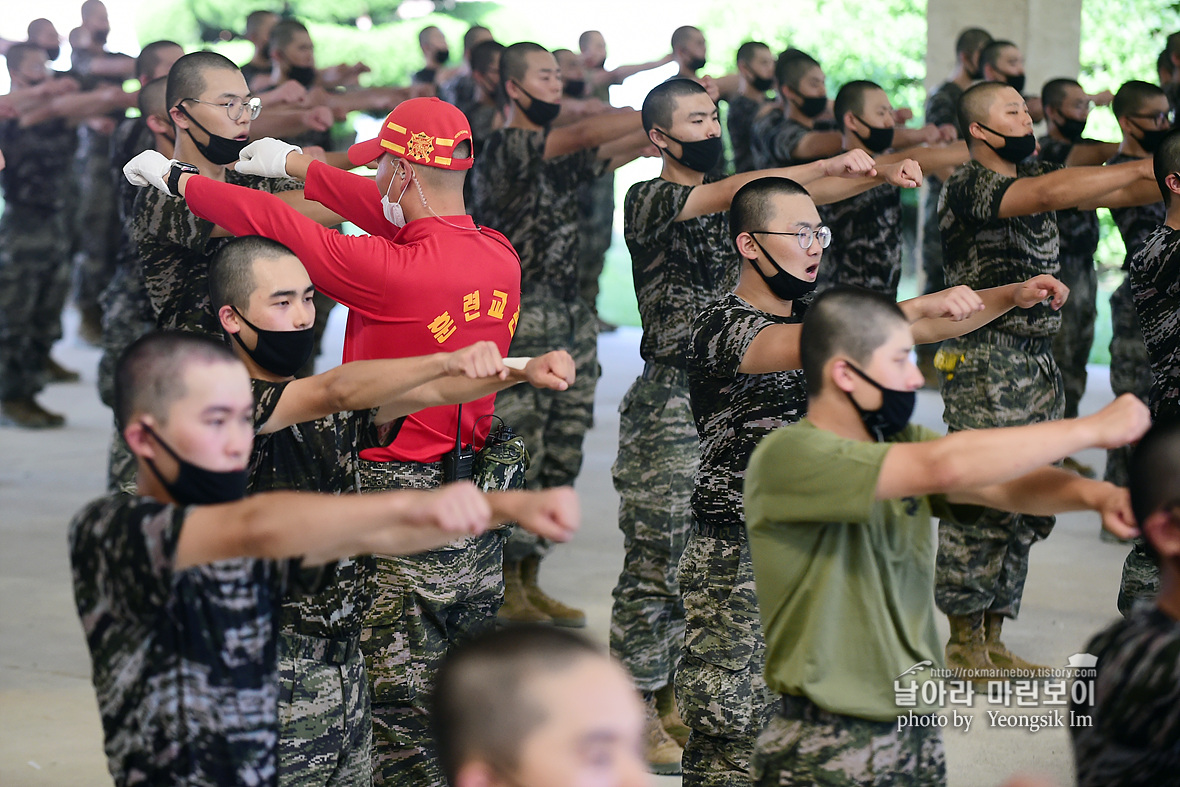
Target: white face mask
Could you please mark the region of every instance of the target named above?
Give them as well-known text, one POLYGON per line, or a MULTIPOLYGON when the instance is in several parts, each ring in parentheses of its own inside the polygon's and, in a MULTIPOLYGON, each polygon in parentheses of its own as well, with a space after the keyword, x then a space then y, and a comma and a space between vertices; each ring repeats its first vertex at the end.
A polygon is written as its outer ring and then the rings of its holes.
MULTIPOLYGON (((390 203, 388 192, 388 188, 381 201, 383 211, 385 218, 395 226, 401 228, 406 225, 406 221, 402 207, 400 203, 409 185, 409 178, 407 177, 397 202, 390 203)), ((404 165, 399 162, 398 166, 404 169, 404 165)), ((393 183, 393 178, 391 178, 390 187, 393 183)))

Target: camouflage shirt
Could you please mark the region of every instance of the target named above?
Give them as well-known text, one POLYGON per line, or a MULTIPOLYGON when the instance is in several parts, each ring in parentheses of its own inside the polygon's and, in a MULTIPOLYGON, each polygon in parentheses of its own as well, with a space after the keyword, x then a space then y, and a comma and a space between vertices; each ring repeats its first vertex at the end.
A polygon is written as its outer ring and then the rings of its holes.
MULTIPOLYGON (((1100 238, 1099 224, 1096 211, 1072 208, 1056 211, 1059 230, 1061 256, 1092 260, 1100 238)), ((1064 166, 1075 143, 1056 139, 1046 135, 1037 140, 1040 146, 1039 157, 1043 161, 1064 166)), ((1081 140, 1076 145, 1095 144, 1089 140, 1081 140)))
POLYGON ((822 288, 837 284, 854 285, 896 297, 901 270, 902 245, 900 188, 889 184, 882 184, 845 200, 818 207, 820 218, 832 231, 832 244, 824 253, 818 276, 822 288))
MULTIPOLYGON (((130 232, 142 259, 144 280, 150 297, 158 328, 184 330, 222 338, 220 323, 211 306, 208 288, 208 266, 212 257, 230 238, 212 238, 213 223, 197 217, 190 211, 183 198, 170 196, 155 188, 143 187, 135 197, 130 232)), ((226 171, 226 182, 273 193, 302 189, 301 182, 286 178, 272 179, 226 171)))
POLYGON ((702 457, 692 498, 693 515, 700 525, 743 527, 743 485, 748 462, 759 441, 776 428, 798 421, 807 412, 803 373, 798 370, 746 375, 737 371, 752 341, 763 330, 774 325, 802 322, 807 303, 795 302, 792 316, 786 317, 761 312, 731 292, 704 310, 695 321, 689 360, 690 401, 701 444, 702 457))
POLYGON ((694 188, 657 178, 634 184, 628 191, 624 205, 624 235, 632 260, 632 273, 643 329, 640 352, 644 360, 666 364, 682 369, 686 367, 694 319, 709 304, 736 286, 740 264, 728 232, 728 212, 720 212, 679 222, 675 221, 694 188))
POLYGON ((780 109, 775 109, 754 120, 751 131, 751 145, 754 168, 759 169, 788 166, 805 162, 793 157, 793 151, 805 135, 813 130, 792 119, 787 118, 780 109))
POLYGON ((1076 684, 1071 689, 1071 717, 1089 716, 1091 724, 1070 724, 1079 787, 1149 787, 1175 783, 1180 760, 1180 623, 1155 607, 1135 611, 1096 636, 1087 646, 1085 652, 1098 658, 1094 677, 1076 679, 1090 690, 1084 691, 1076 684))
MULTIPOLYGON (((402 421, 394 421, 393 428, 381 429, 375 421, 375 410, 331 414, 323 419, 296 424, 275 432, 256 435, 250 462, 249 492, 292 490, 328 493, 354 493, 359 491, 359 451, 372 447, 388 447, 402 421)), ((358 635, 371 601, 371 590, 368 586, 374 566, 373 558, 367 555, 338 561, 328 567, 316 592, 291 595, 284 598, 279 620, 284 632, 328 638, 340 638, 358 635)), ((255 401, 255 428, 260 427, 270 419, 287 384, 254 379, 252 384, 255 401)), ((310 570, 305 584, 314 585, 322 572, 317 568, 310 570)))
POLYGON ((948 81, 939 85, 928 95, 925 107, 925 123, 937 125, 953 124, 959 133, 960 138, 964 138, 958 122, 958 104, 964 90, 954 82, 948 81))
POLYGON ((118 493, 89 503, 74 519, 69 527, 69 544, 76 604, 91 655, 94 685, 102 720, 109 768, 117 784, 268 785, 276 780, 278 675, 273 621, 280 589, 272 563, 250 559, 234 559, 178 571, 173 569, 177 544, 188 509, 118 493))
MULTIPOLYGON (((943 186, 938 209, 947 286, 963 284, 977 290, 1020 282, 1040 274, 1056 274, 1059 270, 1059 239, 1056 218, 1052 211, 1003 219, 997 215, 1005 192, 1017 180, 995 172, 972 160, 956 169, 943 186)), ((989 328, 1024 337, 1047 337, 1056 334, 1061 322, 1060 314, 1043 303, 1026 310, 1014 310, 992 321, 989 328)), ((1058 165, 1032 159, 1018 165, 1018 177, 1036 176, 1060 169, 1058 165)))
MULTIPOLYGON (((1123 271, 1128 270, 1132 256, 1142 247, 1148 236, 1164 223, 1166 216, 1166 208, 1162 200, 1146 205, 1110 209, 1111 215, 1120 232, 1125 248, 1123 271)), ((1139 157, 1130 156, 1120 153, 1112 158, 1106 163, 1109 165, 1140 160, 1139 157)))
POLYGON ((1158 226, 1131 259, 1129 274, 1134 301, 1152 369, 1153 378, 1150 397, 1153 420, 1180 418, 1180 233, 1167 226, 1158 226))
POLYGON ((547 133, 515 128, 500 128, 489 135, 482 154, 473 168, 474 216, 476 221, 506 235, 520 256, 522 268, 522 290, 542 285, 566 302, 578 298, 579 282, 578 186, 592 181, 604 173, 608 162, 597 157, 597 147, 548 159, 544 157, 547 133))
POLYGON ((728 111, 726 123, 733 152, 734 169, 737 174, 756 169, 752 145, 753 127, 758 111, 766 104, 744 95, 737 95, 728 101, 728 111))
POLYGON ((0 122, 0 148, 6 161, 6 167, 0 171, 0 183, 6 203, 49 210, 59 210, 67 204, 67 191, 70 187, 72 160, 77 143, 77 136, 74 128, 61 118, 22 128, 17 117, 0 122))

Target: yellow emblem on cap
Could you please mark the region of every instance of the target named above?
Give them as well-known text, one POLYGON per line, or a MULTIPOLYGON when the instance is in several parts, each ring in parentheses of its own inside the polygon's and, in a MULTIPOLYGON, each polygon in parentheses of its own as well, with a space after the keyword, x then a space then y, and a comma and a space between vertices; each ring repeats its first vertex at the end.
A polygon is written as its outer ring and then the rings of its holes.
POLYGON ((422 161, 429 161, 430 156, 434 149, 434 138, 424 132, 419 131, 410 136, 407 145, 407 155, 414 159, 422 161))

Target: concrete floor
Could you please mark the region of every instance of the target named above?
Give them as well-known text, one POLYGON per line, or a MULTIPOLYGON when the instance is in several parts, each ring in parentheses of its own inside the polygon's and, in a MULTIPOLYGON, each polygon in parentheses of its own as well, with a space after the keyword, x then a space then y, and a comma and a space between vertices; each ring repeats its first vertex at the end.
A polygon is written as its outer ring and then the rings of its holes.
MULTIPOLYGON (((47 408, 68 413, 67 428, 43 433, 0 428, 0 786, 21 787, 39 785, 110 786, 101 745, 101 729, 89 677, 89 660, 74 609, 66 546, 67 522, 83 503, 103 492, 110 413, 97 399, 94 383, 98 352, 69 337, 54 350, 61 363, 83 372, 83 383, 49 387, 41 397, 47 408)), ((573 544, 556 549, 543 568, 541 581, 554 595, 587 609, 590 635, 605 643, 609 627, 611 592, 621 564, 622 540, 616 526, 617 498, 609 480, 616 447, 618 402, 641 367, 638 330, 622 329, 599 339, 603 374, 598 391, 595 429, 587 436, 585 465, 578 485, 584 513, 583 531, 573 544)), ((1060 666, 1116 613, 1114 603, 1125 546, 1099 542, 1097 518, 1091 515, 1062 516, 1052 539, 1034 549, 1022 617, 1006 629, 1007 644, 1032 661, 1060 666)), ((990 728, 986 711, 1000 708, 977 696, 973 708, 957 709, 975 717, 969 732, 948 728, 945 735, 951 787, 998 785, 1013 773, 1042 773, 1061 785, 1073 784, 1068 732, 1057 727, 1033 733, 1020 729, 990 728)), ((1090 412, 1111 399, 1105 368, 1093 368, 1083 412, 1090 412)), ((941 403, 936 393, 921 393, 917 421, 941 429, 941 403)), ((321 365, 331 365, 339 356, 344 310, 336 310, 321 365)), ((657 787, 675 787, 678 777, 652 777, 657 787)), ((1080 458, 1100 468, 1104 457, 1091 451, 1080 458)), ((1005 713, 1045 713, 1033 706, 1005 713)), ((73 315, 67 315, 67 336, 72 337, 73 315)))

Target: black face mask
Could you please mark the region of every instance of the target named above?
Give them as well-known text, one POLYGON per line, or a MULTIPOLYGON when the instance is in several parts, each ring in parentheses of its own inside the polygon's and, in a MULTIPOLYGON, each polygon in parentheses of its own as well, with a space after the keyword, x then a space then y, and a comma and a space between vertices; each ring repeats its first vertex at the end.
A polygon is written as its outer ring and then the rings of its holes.
POLYGON ((216 165, 224 166, 238 161, 240 151, 248 144, 249 140, 238 140, 222 137, 211 133, 197 121, 192 116, 182 104, 178 104, 177 108, 187 116, 197 127, 208 135, 210 140, 206 143, 202 143, 192 136, 190 129, 184 129, 201 154, 210 162, 216 165))
POLYGON ((1141 134, 1137 141, 1146 153, 1153 155, 1157 151, 1165 136, 1171 132, 1171 129, 1144 129, 1133 123, 1141 134))
POLYGON ((802 114, 809 118, 815 118, 822 114, 827 109, 827 95, 818 97, 802 97, 802 100, 796 105, 802 114))
POLYGON ((1077 120, 1064 117, 1057 125, 1058 130, 1070 141, 1075 142, 1081 139, 1087 124, 1087 119, 1077 120))
POLYGON ((776 272, 773 276, 767 276, 758 265, 750 261, 754 268, 764 280, 774 295, 778 298, 785 301, 794 301, 814 291, 817 285, 817 281, 808 281, 794 276, 781 268, 773 258, 756 238, 751 237, 776 272))
POLYGON ((176 502, 182 505, 203 505, 232 502, 245 498, 249 470, 225 471, 212 471, 202 468, 183 459, 148 426, 143 424, 144 429, 168 452, 179 465, 179 471, 176 480, 170 483, 165 480, 152 460, 145 459, 147 466, 176 502))
POLYGON ((891 389, 882 386, 854 365, 848 362, 847 366, 863 379, 882 392, 882 406, 874 411, 864 410, 855 400, 850 393, 845 392, 860 416, 863 424, 876 441, 881 442, 898 433, 908 424, 916 405, 916 392, 891 389))
POLYGON ((532 123, 547 128, 560 112, 560 104, 539 100, 526 91, 519 83, 515 83, 520 90, 532 101, 527 109, 521 105, 519 101, 513 100, 516 105, 532 123))
POLYGON ((253 329, 257 336, 256 346, 252 351, 242 340, 239 332, 231 335, 253 361, 264 369, 281 377, 291 377, 309 360, 314 348, 314 326, 303 330, 285 331, 276 331, 259 328, 245 318, 236 308, 231 306, 241 321, 253 329))
POLYGON ((46 50, 49 62, 56 61, 60 55, 61 51, 60 46, 55 46, 46 50))
POLYGON ((1003 138, 1005 142, 1004 147, 998 148, 983 140, 985 144, 1005 160, 1015 164, 1021 162, 1034 152, 1036 148, 1036 139, 1032 133, 1021 136, 1009 136, 1001 134, 981 123, 979 125, 986 130, 1003 138))
POLYGON ((98 30, 93 32, 91 36, 94 43, 100 46, 104 46, 108 40, 109 30, 98 30))
POLYGON ((314 85, 316 78, 316 68, 309 66, 295 66, 293 65, 288 67, 288 78, 296 81, 305 87, 310 89, 314 85))
POLYGON ((696 71, 704 67, 706 63, 706 59, 701 57, 697 57, 690 60, 687 65, 688 70, 692 71, 696 71))
POLYGON ((434 53, 433 58, 436 64, 442 65, 449 61, 450 54, 449 49, 442 49, 434 53))
POLYGON ((854 118, 870 129, 867 138, 854 131, 852 133, 873 153, 882 153, 893 145, 894 131, 894 127, 880 128, 872 126, 859 117, 854 115, 854 118))
POLYGON ((563 91, 564 95, 576 98, 584 97, 586 84, 585 80, 571 80, 563 82, 563 91))
POLYGON ((756 91, 765 92, 771 90, 774 86, 774 79, 769 77, 760 77, 756 76, 752 79, 751 84, 756 91))
POLYGON ((1005 74, 1001 74, 1006 84, 1015 89, 1018 93, 1022 93, 1025 83, 1025 74, 1019 74, 1011 75, 1005 74))
POLYGON ((704 173, 710 172, 717 166, 723 152, 723 143, 720 137, 707 138, 703 140, 685 142, 674 137, 661 129, 657 129, 669 139, 680 144, 682 148, 681 156, 677 157, 666 148, 663 149, 669 156, 691 170, 704 173))

